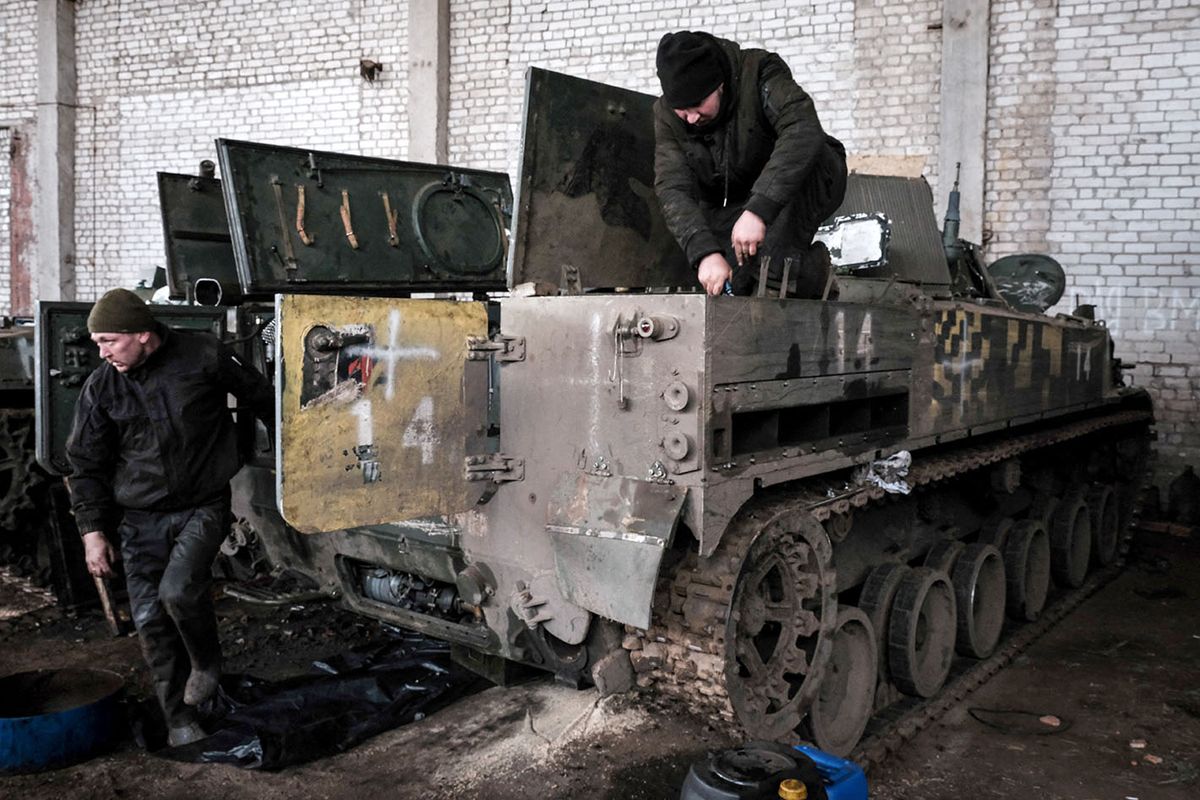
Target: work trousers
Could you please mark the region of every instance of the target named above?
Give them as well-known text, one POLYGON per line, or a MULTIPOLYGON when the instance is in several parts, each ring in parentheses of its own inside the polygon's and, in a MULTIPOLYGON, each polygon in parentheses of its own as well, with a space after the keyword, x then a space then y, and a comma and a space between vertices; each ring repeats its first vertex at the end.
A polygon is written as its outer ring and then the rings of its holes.
POLYGON ((228 532, 230 519, 230 499, 227 491, 223 497, 201 506, 173 512, 126 510, 121 526, 121 546, 134 625, 138 633, 145 658, 153 676, 156 693, 169 726, 176 727, 195 721, 194 710, 183 703, 184 688, 192 669, 220 669, 221 655, 212 596, 212 565, 221 544, 228 532))
POLYGON ((746 260, 742 266, 738 267, 731 243, 732 229, 744 210, 744 203, 704 210, 710 226, 722 244, 724 256, 733 269, 732 286, 734 295, 752 295, 757 287, 762 257, 770 257, 768 286, 777 290, 782 274, 785 257, 793 261, 789 274, 789 296, 805 298, 820 298, 828 278, 827 262, 813 257, 811 248, 817 229, 837 211, 844 199, 847 186, 847 169, 844 155, 829 144, 810 170, 797 193, 768 227, 757 257, 746 260))

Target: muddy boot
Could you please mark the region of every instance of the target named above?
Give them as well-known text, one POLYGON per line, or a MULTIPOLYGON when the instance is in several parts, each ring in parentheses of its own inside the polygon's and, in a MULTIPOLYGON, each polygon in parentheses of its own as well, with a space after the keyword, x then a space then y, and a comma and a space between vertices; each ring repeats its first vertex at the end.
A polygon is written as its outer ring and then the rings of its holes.
POLYGON ((207 735, 198 723, 193 722, 174 727, 170 727, 168 733, 168 744, 172 747, 178 747, 198 741, 207 737, 207 735))
POLYGON ((218 686, 220 674, 220 665, 205 669, 199 669, 194 666, 187 680, 184 690, 184 704, 191 706, 199 706, 214 695, 218 686))

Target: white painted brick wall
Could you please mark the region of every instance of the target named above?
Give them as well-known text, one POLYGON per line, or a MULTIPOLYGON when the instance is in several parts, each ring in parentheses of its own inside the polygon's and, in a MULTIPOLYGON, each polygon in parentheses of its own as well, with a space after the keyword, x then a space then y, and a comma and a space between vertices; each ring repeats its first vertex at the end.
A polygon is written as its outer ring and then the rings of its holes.
POLYGON ((0 0, 0 315, 8 314, 12 311, 11 299, 9 227, 9 203, 12 191, 10 166, 11 131, 6 125, 23 124, 34 118, 36 111, 37 62, 36 57, 36 0, 0 0))
POLYGON ((11 135, 9 129, 0 127, 0 317, 11 312, 11 280, 9 218, 11 191, 10 168, 10 157, 11 135))
POLYGON ((407 148, 406 82, 407 3, 369 3, 359 0, 317 4, 282 4, 265 13, 262 5, 242 0, 184 4, 147 0, 105 0, 78 6, 76 23, 79 94, 77 177, 77 283, 79 299, 92 299, 114 285, 131 285, 164 262, 155 173, 162 171, 194 173, 201 159, 215 158, 214 139, 234 138, 403 159, 407 148), (384 72, 373 84, 360 79, 358 64, 363 56, 384 64, 384 72))
POLYGON ((31 111, 36 99, 37 78, 36 59, 36 28, 37 0, 0 0, 0 119, 8 119, 17 109, 22 112, 31 111))
MULTIPOLYGON (((998 0, 992 2, 985 219, 988 259, 1023 251, 1051 252, 1065 265, 1070 287, 1060 310, 1070 310, 1075 294, 1098 305, 1117 338, 1119 356, 1140 362, 1133 379, 1152 388, 1158 403, 1165 474, 1200 455, 1197 415, 1200 380, 1200 189, 1200 9, 1193 0, 998 0)), ((264 8, 247 0, 177 3, 162 0, 91 0, 77 4, 79 99, 77 218, 80 296, 87 300, 111 285, 131 283, 162 261, 154 172, 165 170, 191 172, 218 135, 403 158, 407 147, 407 1, 291 3, 264 8), (381 81, 368 85, 356 75, 361 56, 385 63, 381 81)), ((940 214, 944 199, 937 175, 941 4, 930 0, 902 3, 867 0, 796 4, 780 0, 737 3, 675 0, 619 2, 452 0, 449 148, 452 163, 516 172, 524 71, 532 64, 655 94, 654 49, 665 30, 700 29, 780 52, 817 103, 823 123, 856 154, 901 156, 923 164, 940 214)), ((0 0, 0 105, 33 114, 36 0, 0 0)), ((0 199, 8 175, 0 170, 0 199)))
MULTIPOLYGON (((855 107, 854 3, 846 2, 799 6, 782 2, 742 3, 735 14, 727 2, 579 2, 511 2, 508 8, 482 0, 470 0, 453 6, 450 135, 452 160, 471 166, 507 171, 516 176, 525 70, 531 65, 654 94, 659 93, 654 63, 657 42, 665 31, 703 29, 750 47, 770 47, 786 59, 799 82, 814 96, 824 126, 853 147, 855 107)), ((896 153, 905 150, 898 134, 892 136, 896 153)), ((934 73, 938 68, 936 48, 931 57, 934 73)), ((882 6, 873 15, 882 21, 885 16, 882 6)), ((927 99, 927 89, 913 90, 927 99)), ((922 129, 922 147, 928 146, 922 129)), ((936 118, 930 128, 936 134, 936 118)))
POLYGON ((1160 439, 1159 484, 1164 484, 1186 464, 1200 459, 1200 249, 1200 55, 1200 9, 1193 0, 1158 2, 1103 2, 1072 0, 1005 0, 992 4, 992 54, 989 96, 988 226, 994 234, 987 251, 991 258, 1020 251, 1046 251, 1060 259, 1068 276, 1067 294, 1056 311, 1071 311, 1076 298, 1096 304, 1112 330, 1120 357, 1138 363, 1133 382, 1149 387, 1155 397, 1160 439))

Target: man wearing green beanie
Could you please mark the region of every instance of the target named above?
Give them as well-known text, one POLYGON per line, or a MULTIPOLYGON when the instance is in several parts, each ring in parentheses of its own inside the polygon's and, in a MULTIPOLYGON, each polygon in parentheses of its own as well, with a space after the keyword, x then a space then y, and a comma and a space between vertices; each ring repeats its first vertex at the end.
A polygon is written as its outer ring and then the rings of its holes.
POLYGON ((273 389, 258 371, 242 363, 234 351, 209 332, 171 330, 157 322, 144 302, 131 291, 114 288, 93 305, 87 326, 104 362, 84 382, 66 451, 73 470, 68 480, 76 522, 82 533, 88 570, 97 577, 112 576, 114 535, 119 541, 134 622, 167 721, 170 745, 179 746, 205 737, 194 709, 215 694, 222 664, 211 590, 211 566, 230 524, 230 480, 241 466, 237 437, 227 402, 231 393, 269 425, 273 425, 273 389))
POLYGON ((837 210, 845 196, 847 176, 845 147, 822 129, 812 99, 796 82, 780 56, 761 49, 744 49, 735 43, 697 30, 664 34, 657 49, 656 66, 663 92, 655 107, 655 188, 669 226, 708 294, 750 294, 759 278, 753 259, 770 255, 774 274, 780 271, 784 257, 795 259, 793 294, 818 298, 832 285, 828 251, 813 239, 819 225, 837 210))

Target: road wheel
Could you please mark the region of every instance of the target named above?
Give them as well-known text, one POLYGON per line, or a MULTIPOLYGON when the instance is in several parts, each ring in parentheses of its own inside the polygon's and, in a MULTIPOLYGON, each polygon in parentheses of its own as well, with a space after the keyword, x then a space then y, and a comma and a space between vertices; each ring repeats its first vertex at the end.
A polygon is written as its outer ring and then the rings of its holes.
POLYGON ((887 665, 887 632, 893 600, 902 580, 912 570, 905 564, 889 563, 878 566, 870 573, 861 590, 858 606, 867 616, 877 639, 878 679, 880 683, 890 682, 890 675, 887 665))
POLYGON ((940 689, 948 675, 954 651, 956 630, 956 607, 954 591, 945 573, 925 567, 920 567, 912 570, 901 582, 895 596, 888 628, 888 660, 892 678, 901 692, 921 697, 931 697, 940 689))
POLYGON ((1010 532, 1004 552, 1008 612, 1015 620, 1036 621, 1044 606, 1048 595, 1050 574, 1050 551, 1049 538, 1042 524, 1035 520, 1025 520, 1015 524, 1010 532))
POLYGON ((1009 532, 1016 522, 1011 516, 995 516, 986 520, 981 529, 977 541, 982 544, 991 544, 1003 553, 1009 532))
POLYGON ((930 549, 924 560, 923 565, 950 575, 954 566, 966 546, 962 542, 952 539, 947 539, 939 542, 930 549))
POLYGON ((858 742, 872 714, 877 676, 877 642, 869 618, 861 609, 850 607, 839 608, 837 625, 832 638, 832 652, 807 720, 809 737, 820 749, 841 757, 847 756, 858 742))
POLYGON ((1050 531, 1051 563, 1053 577, 1058 584, 1071 588, 1079 588, 1086 578, 1091 554, 1092 535, 1088 505, 1081 490, 1074 490, 1059 503, 1053 513, 1050 531))
POLYGON ((988 657, 994 651, 1003 627, 1006 591, 1004 563, 1000 551, 991 544, 976 544, 966 547, 956 562, 950 578, 955 591, 958 612, 956 646, 959 654, 980 659, 988 657))
POLYGON ((1108 485, 1099 484, 1091 488, 1087 498, 1092 534, 1092 559, 1099 566, 1108 566, 1116 557, 1120 536, 1118 498, 1116 492, 1108 485))

